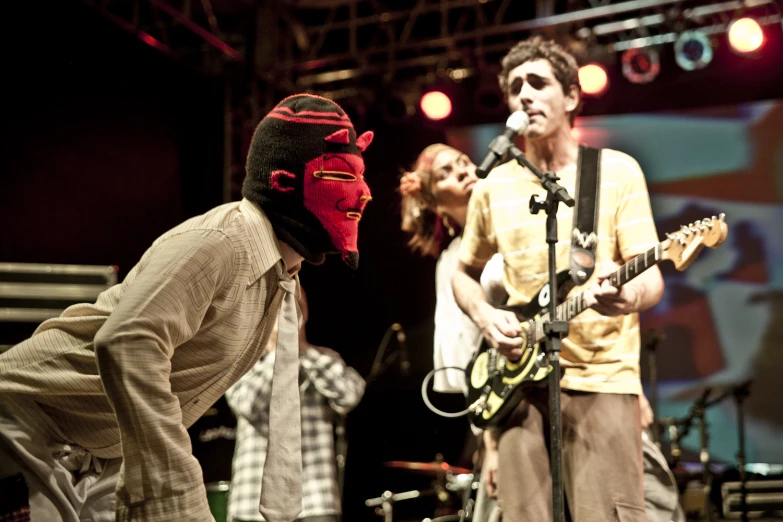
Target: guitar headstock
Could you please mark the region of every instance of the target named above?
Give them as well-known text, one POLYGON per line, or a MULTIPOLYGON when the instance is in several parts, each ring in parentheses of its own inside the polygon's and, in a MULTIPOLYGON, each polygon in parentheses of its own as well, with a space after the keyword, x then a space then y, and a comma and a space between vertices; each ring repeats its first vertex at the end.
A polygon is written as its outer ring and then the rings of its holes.
POLYGON ((728 234, 728 227, 724 220, 725 214, 715 216, 682 226, 680 230, 666 234, 667 239, 663 244, 662 258, 671 260, 678 270, 684 270, 692 263, 704 247, 716 248, 722 244, 728 234))

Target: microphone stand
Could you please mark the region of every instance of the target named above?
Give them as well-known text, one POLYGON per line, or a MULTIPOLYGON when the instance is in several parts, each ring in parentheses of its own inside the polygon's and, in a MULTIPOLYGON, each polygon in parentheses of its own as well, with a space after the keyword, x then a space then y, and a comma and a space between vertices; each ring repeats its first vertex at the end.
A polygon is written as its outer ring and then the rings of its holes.
MULTIPOLYGON (((370 372, 365 381, 365 389, 368 389, 377 378, 393 361, 401 356, 398 351, 386 358, 386 350, 393 334, 402 332, 402 326, 398 323, 394 323, 386 330, 377 350, 370 372)), ((338 477, 338 489, 342 500, 344 489, 345 468, 348 446, 346 436, 346 420, 344 416, 338 414, 335 422, 336 426, 336 453, 338 477)), ((380 511, 386 522, 392 522, 392 507, 394 501, 412 497, 407 497, 403 494, 392 495, 388 490, 383 495, 377 505, 381 506, 380 511)), ((404 358, 403 363, 408 362, 404 358)))
POLYGON ((698 410, 697 415, 700 434, 700 446, 699 459, 702 465, 702 477, 704 496, 705 522, 712 522, 711 496, 712 490, 712 477, 709 465, 710 465, 709 442, 708 426, 706 416, 706 408, 710 405, 706 400, 697 406, 698 410))
POLYGON ((732 391, 725 391, 713 399, 709 399, 713 389, 708 387, 704 389, 700 397, 695 401, 684 419, 670 419, 670 435, 672 442, 672 455, 675 460, 675 465, 679 464, 681 453, 679 443, 689 432, 692 426, 696 424, 699 430, 699 459, 702 466, 702 478, 704 498, 705 521, 709 522, 713 520, 711 505, 711 497, 713 478, 710 463, 708 423, 706 417, 707 409, 716 404, 723 401, 732 391), (677 426, 683 427, 680 431, 677 426))
POLYGON ((650 388, 650 403, 653 414, 653 421, 652 428, 653 442, 660 447, 663 428, 658 416, 658 386, 657 363, 657 356, 656 352, 658 345, 661 341, 665 340, 665 336, 661 335, 651 329, 648 333, 648 337, 644 345, 647 351, 648 357, 648 361, 650 388))
POLYGON ((568 333, 568 322, 556 318, 557 294, 556 246, 558 239, 557 213, 559 202, 573 208, 575 203, 564 187, 556 182, 560 179, 552 172, 541 173, 534 165, 530 163, 522 152, 512 144, 508 150, 519 164, 526 167, 538 177, 547 192, 546 200, 541 203, 536 195, 531 196, 529 205, 531 214, 538 214, 542 209, 547 212, 546 227, 546 241, 548 245, 550 299, 548 308, 549 316, 543 325, 546 336, 546 355, 552 369, 548 377, 550 437, 550 465, 552 477, 553 522, 564 522, 564 505, 562 463, 562 425, 560 397, 561 393, 560 384, 561 374, 560 361, 561 341, 568 333))
POLYGON ((366 380, 366 388, 368 388, 386 368, 400 356, 398 352, 394 352, 391 356, 386 357, 386 351, 392 336, 401 330, 401 326, 397 323, 393 323, 385 332, 378 349, 369 374, 366 380))
POLYGON ((745 440, 744 412, 743 405, 744 401, 749 397, 751 380, 734 387, 732 391, 737 409, 738 442, 737 461, 739 471, 740 485, 740 500, 741 522, 748 522, 747 487, 745 440))
POLYGON ((386 491, 379 497, 365 500, 366 507, 375 507, 376 514, 384 517, 384 522, 393 522, 393 506, 395 502, 423 497, 437 495, 434 489, 429 490, 412 490, 395 494, 390 491, 386 491))

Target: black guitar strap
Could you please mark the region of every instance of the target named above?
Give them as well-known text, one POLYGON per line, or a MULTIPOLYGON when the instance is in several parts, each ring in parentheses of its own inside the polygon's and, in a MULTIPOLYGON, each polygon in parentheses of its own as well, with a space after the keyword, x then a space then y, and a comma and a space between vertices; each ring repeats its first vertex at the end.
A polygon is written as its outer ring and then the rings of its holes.
POLYGON ((572 241, 570 255, 570 268, 572 280, 578 285, 583 285, 593 274, 595 267, 595 255, 597 244, 597 234, 599 214, 600 188, 600 166, 601 150, 580 146, 577 164, 575 204, 573 224, 572 241))

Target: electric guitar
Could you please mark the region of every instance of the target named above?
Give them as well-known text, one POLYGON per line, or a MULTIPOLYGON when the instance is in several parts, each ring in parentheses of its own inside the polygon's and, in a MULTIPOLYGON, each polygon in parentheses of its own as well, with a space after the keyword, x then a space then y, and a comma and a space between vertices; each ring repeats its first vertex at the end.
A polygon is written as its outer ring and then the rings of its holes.
MULTIPOLYGON (((545 337, 544 326, 549 320, 548 304, 550 297, 548 282, 527 305, 502 307, 515 312, 520 321, 522 344, 522 357, 514 362, 502 355, 484 340, 466 368, 468 419, 474 426, 483 429, 497 424, 514 408, 521 398, 524 386, 539 384, 547 378, 552 369, 548 362, 543 341, 545 337)), ((678 271, 686 270, 705 247, 716 248, 726 239, 728 227, 722 214, 683 226, 676 232, 666 234, 667 239, 622 266, 607 278, 612 285, 619 288, 649 268, 664 260, 671 260, 678 271)), ((561 302, 556 309, 556 319, 568 321, 586 309, 583 292, 561 302)), ((557 274, 559 302, 563 299, 574 286, 567 270, 557 274)))

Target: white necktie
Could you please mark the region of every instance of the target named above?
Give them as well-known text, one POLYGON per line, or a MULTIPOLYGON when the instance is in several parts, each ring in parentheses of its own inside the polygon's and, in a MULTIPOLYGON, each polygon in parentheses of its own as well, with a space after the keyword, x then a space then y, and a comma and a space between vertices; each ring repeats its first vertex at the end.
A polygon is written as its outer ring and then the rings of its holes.
POLYGON ((267 522, 293 522, 302 510, 301 474, 302 475, 300 402, 298 377, 299 373, 299 342, 297 310, 295 297, 296 281, 290 278, 285 271, 280 271, 279 287, 284 293, 278 321, 278 330, 269 415, 269 437, 267 455, 263 472, 259 511, 267 522))

